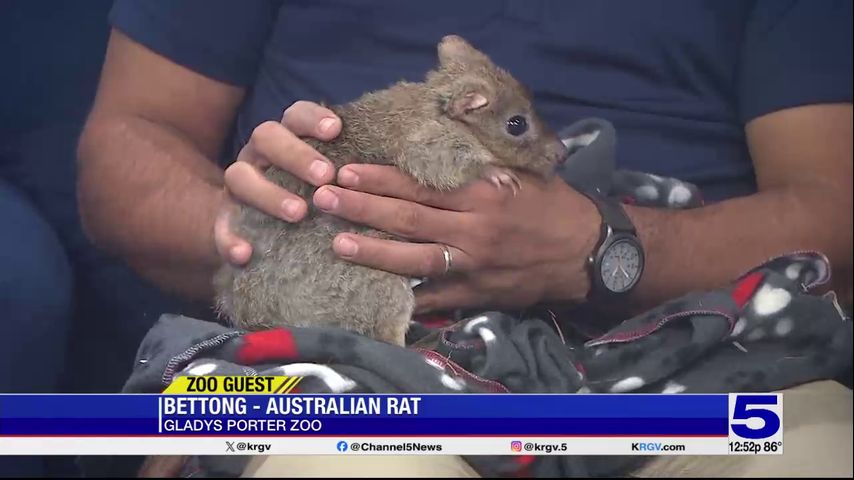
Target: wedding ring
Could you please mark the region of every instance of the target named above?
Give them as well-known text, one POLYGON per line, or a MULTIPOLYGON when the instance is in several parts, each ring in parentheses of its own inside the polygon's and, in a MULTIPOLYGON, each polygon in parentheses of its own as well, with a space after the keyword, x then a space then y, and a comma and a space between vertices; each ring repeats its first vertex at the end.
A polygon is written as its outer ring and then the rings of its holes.
POLYGON ((452 255, 450 248, 446 245, 441 245, 442 252, 445 265, 444 271, 444 275, 450 272, 453 260, 452 255))

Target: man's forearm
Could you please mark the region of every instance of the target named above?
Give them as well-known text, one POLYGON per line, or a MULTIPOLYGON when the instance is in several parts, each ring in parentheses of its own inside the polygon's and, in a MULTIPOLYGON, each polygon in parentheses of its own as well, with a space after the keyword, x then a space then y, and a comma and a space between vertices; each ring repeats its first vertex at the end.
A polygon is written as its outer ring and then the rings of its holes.
POLYGON ((174 130, 139 117, 94 115, 89 120, 80 143, 78 155, 80 159, 79 195, 81 212, 87 233, 102 248, 123 258, 136 270, 165 289, 197 298, 209 298, 211 275, 218 261, 212 238, 212 227, 222 196, 222 171, 174 130))
POLYGON ((639 308, 647 308, 666 300, 692 291, 719 287, 726 284, 742 273, 772 257, 798 250, 819 250, 830 258, 834 270, 843 280, 850 278, 852 237, 851 200, 819 188, 800 187, 796 190, 767 191, 748 197, 731 200, 699 209, 674 212, 643 208, 629 207, 627 211, 637 227, 647 255, 646 270, 636 293, 639 308))

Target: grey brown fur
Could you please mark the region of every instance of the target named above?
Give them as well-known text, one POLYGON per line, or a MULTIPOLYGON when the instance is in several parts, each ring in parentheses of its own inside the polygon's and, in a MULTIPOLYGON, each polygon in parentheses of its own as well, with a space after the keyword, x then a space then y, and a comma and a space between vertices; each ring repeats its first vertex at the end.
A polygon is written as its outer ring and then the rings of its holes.
MULTIPOLYGON (((561 142, 534 113, 529 95, 521 84, 458 36, 444 37, 438 47, 440 65, 421 83, 401 82, 381 91, 366 94, 352 103, 332 108, 343 122, 342 133, 331 142, 307 141, 339 167, 354 162, 396 165, 425 186, 441 190, 452 190, 478 178, 487 178, 500 187, 515 178, 510 169, 520 169, 547 177, 566 152, 561 142), (525 135, 513 136, 507 132, 507 118, 522 114, 530 125, 525 135)), ((244 206, 233 224, 234 231, 252 243, 254 252, 249 264, 242 268, 226 266, 215 277, 218 310, 240 329, 255 330, 279 326, 322 326, 342 328, 402 346, 415 304, 408 278, 360 266, 337 258, 330 247, 335 235, 344 231, 390 238, 381 232, 351 223, 311 208, 305 221, 292 225, 244 206)), ((273 166, 266 172, 267 178, 310 201, 316 188, 273 166)))

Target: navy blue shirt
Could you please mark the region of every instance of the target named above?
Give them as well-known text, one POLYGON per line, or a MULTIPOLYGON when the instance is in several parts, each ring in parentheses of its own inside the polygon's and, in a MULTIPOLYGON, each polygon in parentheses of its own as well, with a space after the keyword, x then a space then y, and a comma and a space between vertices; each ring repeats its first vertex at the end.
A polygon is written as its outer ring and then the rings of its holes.
POLYGON ((118 0, 111 14, 112 25, 140 43, 179 64, 214 79, 251 89, 237 120, 236 146, 241 146, 256 125, 267 119, 280 119, 283 109, 298 99, 342 103, 402 79, 419 80, 436 64, 436 43, 447 33, 461 34, 532 89, 537 109, 556 130, 589 115, 613 121, 618 131, 618 166, 680 178, 699 184, 705 197, 712 201, 755 192, 753 169, 745 141, 744 124, 757 117, 787 107, 826 102, 852 102, 852 2, 848 0, 693 0, 689 1, 457 0, 401 1, 361 0, 185 0, 174 2, 118 0))

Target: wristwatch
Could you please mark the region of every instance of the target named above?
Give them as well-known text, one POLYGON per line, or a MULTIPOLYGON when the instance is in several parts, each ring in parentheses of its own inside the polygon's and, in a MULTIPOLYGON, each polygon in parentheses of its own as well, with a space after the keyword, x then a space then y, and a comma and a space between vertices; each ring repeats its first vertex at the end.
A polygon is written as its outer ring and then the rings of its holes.
POLYGON ((588 300, 604 300, 625 297, 631 292, 641 278, 644 268, 645 257, 643 247, 637 236, 635 227, 619 202, 601 195, 598 191, 590 192, 582 191, 596 206, 602 218, 599 241, 588 259, 588 264, 591 280, 591 286, 588 300))

